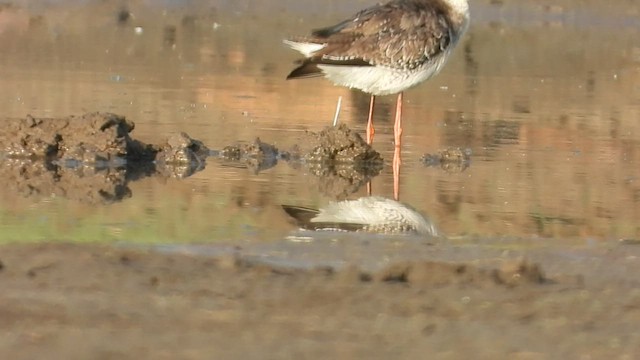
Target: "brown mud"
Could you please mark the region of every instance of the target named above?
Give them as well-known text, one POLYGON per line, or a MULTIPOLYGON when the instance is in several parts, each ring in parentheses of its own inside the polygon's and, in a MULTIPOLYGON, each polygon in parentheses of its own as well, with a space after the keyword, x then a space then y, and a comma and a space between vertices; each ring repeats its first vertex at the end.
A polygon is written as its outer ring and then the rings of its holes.
POLYGON ((3 120, 4 130, 0 135, 0 177, 5 186, 26 197, 39 198, 57 196, 92 204, 102 204, 120 201, 131 196, 130 182, 149 176, 186 177, 203 168, 209 150, 200 142, 182 133, 171 137, 163 144, 157 145, 145 144, 129 136, 135 127, 134 123, 118 115, 98 112, 60 118, 33 118, 3 120))
POLYGON ((201 142, 191 139, 185 133, 170 137, 164 145, 150 145, 131 138, 130 133, 135 129, 135 123, 117 114, 96 112, 82 115, 59 118, 35 118, 29 115, 24 119, 3 119, 3 131, 0 135, 0 152, 5 158, 43 160, 53 162, 77 162, 83 165, 103 165, 114 161, 121 160, 131 163, 140 162, 158 162, 170 164, 194 162, 201 162, 208 154, 208 150, 201 142))
POLYGON ((257 139, 250 143, 239 143, 225 147, 220 151, 212 151, 200 141, 184 133, 172 135, 163 144, 146 144, 130 136, 135 128, 134 122, 116 114, 95 112, 82 115, 59 118, 36 118, 29 116, 23 119, 4 119, 5 129, 0 135, 0 176, 9 188, 15 188, 15 192, 31 197, 54 195, 89 203, 108 203, 124 200, 132 195, 128 183, 149 176, 185 178, 205 168, 207 157, 213 154, 224 160, 246 167, 256 174, 275 166, 279 160, 290 162, 295 166, 302 164, 318 177, 319 186, 324 193, 339 199, 357 191, 373 177, 378 175, 382 167, 382 157, 345 125, 328 128, 312 136, 314 145, 305 150, 280 151, 274 146, 257 139))
POLYGON ((241 163, 256 174, 267 169, 271 168, 276 165, 279 159, 288 160, 291 155, 287 152, 281 152, 273 145, 261 141, 260 138, 256 138, 252 143, 240 143, 224 147, 218 156, 227 161, 241 163))
POLYGON ((91 245, 46 244, 22 245, 1 246, 0 295, 0 357, 8 359, 60 358, 71 359, 136 359, 143 358, 166 359, 258 358, 263 359, 302 358, 380 359, 397 358, 493 359, 502 358, 529 359, 569 358, 633 358, 639 349, 637 323, 640 318, 640 292, 630 289, 625 281, 588 281, 575 276, 549 275, 540 264, 516 259, 490 264, 476 261, 404 260, 366 272, 354 266, 301 269, 271 265, 243 255, 243 249, 237 247, 227 255, 211 257, 91 245))

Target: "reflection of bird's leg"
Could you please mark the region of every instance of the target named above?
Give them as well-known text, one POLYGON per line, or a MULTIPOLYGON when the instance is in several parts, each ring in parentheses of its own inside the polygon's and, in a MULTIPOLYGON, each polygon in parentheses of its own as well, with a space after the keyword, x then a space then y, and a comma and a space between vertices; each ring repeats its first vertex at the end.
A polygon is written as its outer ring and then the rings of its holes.
POLYGON ((397 202, 399 199, 399 182, 401 159, 401 143, 402 127, 401 122, 402 114, 402 110, 403 92, 400 92, 397 98, 395 120, 394 125, 394 138, 395 142, 393 162, 394 192, 394 198, 397 202))
POLYGON ((371 95, 369 111, 369 113, 366 130, 367 144, 371 145, 372 144, 375 132, 373 125, 373 113, 374 109, 375 95, 371 95))
MULTIPOLYGON (((375 132, 373 125, 373 115, 375 99, 375 95, 371 95, 369 113, 366 130, 367 144, 371 145, 372 144, 375 132)), ((372 185, 370 180, 367 184, 367 193, 370 197, 372 194, 372 185)))

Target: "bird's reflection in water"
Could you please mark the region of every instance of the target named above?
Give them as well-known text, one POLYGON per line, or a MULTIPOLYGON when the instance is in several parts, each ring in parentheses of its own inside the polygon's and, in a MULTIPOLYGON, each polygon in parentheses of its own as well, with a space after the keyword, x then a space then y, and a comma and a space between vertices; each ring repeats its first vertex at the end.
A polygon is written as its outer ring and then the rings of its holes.
POLYGON ((313 230, 356 231, 387 234, 398 234, 411 233, 428 236, 439 236, 439 232, 433 222, 408 205, 391 199, 377 196, 370 196, 352 200, 333 202, 322 208, 318 209, 287 205, 282 205, 283 209, 293 218, 302 229, 313 230))

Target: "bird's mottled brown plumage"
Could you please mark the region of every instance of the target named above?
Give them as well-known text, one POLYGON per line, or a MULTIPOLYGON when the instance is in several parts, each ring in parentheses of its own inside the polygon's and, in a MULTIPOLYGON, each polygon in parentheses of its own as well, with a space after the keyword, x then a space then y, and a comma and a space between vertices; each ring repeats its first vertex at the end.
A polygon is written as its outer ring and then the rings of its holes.
POLYGON ((286 79, 293 79, 323 75, 337 85, 361 90, 371 95, 367 125, 367 143, 372 144, 374 135, 373 116, 375 97, 393 94, 397 94, 394 133, 395 148, 393 161, 394 177, 394 197, 398 199, 398 191, 402 126, 402 100, 404 91, 419 84, 437 74, 444 66, 457 42, 467 29, 469 21, 469 8, 467 0, 392 0, 385 4, 373 6, 336 25, 313 31, 311 36, 295 38, 283 41, 292 48, 306 56, 286 79))
POLYGON ((322 74, 317 64, 357 66, 379 66, 408 71, 415 70, 445 51, 458 36, 454 31, 461 24, 454 24, 449 22, 461 22, 465 19, 457 19, 443 0, 397 0, 381 5, 377 5, 359 12, 351 18, 333 26, 313 31, 310 37, 297 37, 290 40, 297 42, 325 44, 327 45, 302 61, 301 65, 290 74, 288 78, 311 76, 322 74))

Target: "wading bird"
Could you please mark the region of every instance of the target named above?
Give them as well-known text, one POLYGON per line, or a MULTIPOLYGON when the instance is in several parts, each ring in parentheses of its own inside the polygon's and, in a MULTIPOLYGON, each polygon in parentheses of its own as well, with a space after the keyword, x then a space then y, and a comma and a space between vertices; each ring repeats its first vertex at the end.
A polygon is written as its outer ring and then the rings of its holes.
POLYGON ((366 134, 368 144, 373 142, 374 130, 372 118, 376 96, 397 94, 394 130, 395 149, 393 162, 394 182, 400 163, 402 105, 403 91, 429 79, 440 71, 469 25, 469 9, 467 0, 393 0, 384 4, 372 6, 333 26, 312 31, 310 36, 293 37, 283 42, 304 55, 298 66, 288 75, 287 79, 305 78, 323 75, 337 85, 359 89, 371 95, 366 134))

